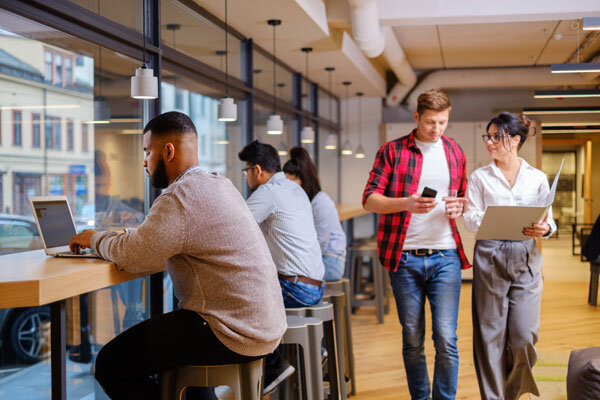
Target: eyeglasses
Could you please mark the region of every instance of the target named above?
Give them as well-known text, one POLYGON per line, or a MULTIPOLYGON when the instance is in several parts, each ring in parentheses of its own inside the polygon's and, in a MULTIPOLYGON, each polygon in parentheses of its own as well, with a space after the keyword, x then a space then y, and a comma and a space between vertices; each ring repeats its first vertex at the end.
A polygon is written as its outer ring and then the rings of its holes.
POLYGON ((242 171, 245 177, 246 176, 248 175, 248 170, 250 170, 256 167, 256 165, 252 166, 250 166, 242 169, 242 171))
POLYGON ((502 134, 497 134, 493 135, 485 134, 487 135, 482 135, 483 142, 487 144, 488 141, 493 141, 491 142, 495 144, 497 143, 505 137, 509 136, 508 135, 502 134))

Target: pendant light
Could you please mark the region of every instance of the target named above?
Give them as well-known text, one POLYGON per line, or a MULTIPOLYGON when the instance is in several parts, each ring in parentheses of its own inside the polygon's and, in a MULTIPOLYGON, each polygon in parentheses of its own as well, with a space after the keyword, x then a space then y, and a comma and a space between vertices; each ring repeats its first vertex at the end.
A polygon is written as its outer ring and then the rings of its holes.
POLYGON ((143 16, 142 20, 143 30, 143 63, 140 68, 137 68, 135 72, 135 76, 131 77, 131 97, 137 99, 156 99, 158 96, 158 79, 154 76, 152 68, 148 68, 146 62, 146 22, 147 14, 145 9, 146 7, 146 1, 142 1, 143 11, 143 16))
MULTIPOLYGON (((336 69, 333 67, 326 67, 325 69, 328 73, 328 79, 329 101, 329 120, 333 123, 332 112, 332 107, 333 97, 331 93, 332 83, 332 72, 336 69)), ((337 149, 337 137, 334 133, 330 133, 327 137, 324 147, 327 150, 333 150, 337 149)))
POLYGON ((102 95, 102 49, 99 45, 99 63, 98 70, 99 86, 98 95, 94 99, 94 113, 93 120, 89 123, 96 124, 106 124, 110 123, 110 109, 107 101, 102 95))
POLYGON ((266 124, 267 130, 267 134, 278 135, 282 134, 283 130, 283 121, 281 117, 276 112, 276 27, 281 24, 281 20, 277 19, 271 19, 266 22, 273 27, 273 113, 269 117, 266 124))
POLYGON ((345 126, 342 132, 345 130, 346 139, 343 143, 341 151, 341 155, 352 155, 353 152, 352 145, 348 138, 349 134, 348 113, 349 115, 349 100, 348 89, 351 84, 351 81, 344 81, 343 84, 345 87, 345 96, 346 100, 345 109, 346 109, 345 116, 345 126))
POLYGON ((357 92, 356 95, 358 98, 358 117, 359 121, 358 125, 359 133, 359 144, 356 150, 355 155, 356 158, 361 159, 365 158, 365 152, 364 148, 362 144, 362 99, 363 93, 361 92, 357 92))
POLYGON ((225 89, 226 93, 224 98, 222 98, 218 106, 218 120, 224 122, 231 122, 237 120, 237 106, 234 102, 233 98, 229 97, 228 74, 228 8, 227 6, 229 1, 225 0, 225 89))
MULTIPOLYGON (((306 121, 306 125, 302 128, 301 133, 301 143, 314 143, 315 139, 315 132, 310 123, 310 121, 307 117, 306 121)), ((308 91, 307 96, 311 97, 310 96, 310 84, 308 80, 309 70, 309 54, 313 49, 310 47, 305 47, 300 50, 306 53, 306 71, 305 78, 307 82, 308 86, 308 91)))
POLYGON ((282 141, 281 141, 279 146, 278 149, 278 153, 280 156, 284 156, 288 155, 288 152, 286 144, 282 141))

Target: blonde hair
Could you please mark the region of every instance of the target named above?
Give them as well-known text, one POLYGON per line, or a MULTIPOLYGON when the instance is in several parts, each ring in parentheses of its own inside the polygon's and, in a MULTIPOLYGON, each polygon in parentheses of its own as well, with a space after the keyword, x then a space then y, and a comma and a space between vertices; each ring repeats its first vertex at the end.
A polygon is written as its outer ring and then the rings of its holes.
POLYGON ((432 89, 420 94, 417 101, 418 102, 417 111, 419 115, 422 115, 425 111, 429 110, 433 110, 439 112, 444 111, 451 108, 451 104, 449 99, 447 95, 443 92, 436 89, 432 89))

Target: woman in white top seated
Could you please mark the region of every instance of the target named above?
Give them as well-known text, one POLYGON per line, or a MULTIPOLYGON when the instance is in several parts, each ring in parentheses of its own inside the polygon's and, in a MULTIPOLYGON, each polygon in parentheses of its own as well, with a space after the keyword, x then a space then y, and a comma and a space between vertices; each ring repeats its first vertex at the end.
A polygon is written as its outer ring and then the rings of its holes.
POLYGON ((346 250, 346 237, 341 225, 335 204, 329 196, 321 189, 316 169, 307 151, 301 147, 295 147, 290 150, 290 160, 284 164, 283 170, 287 178, 299 184, 307 194, 311 202, 315 227, 322 254, 326 281, 337 281, 344 275, 346 250))
MULTIPOLYGON (((475 245, 472 299, 474 356, 481 397, 485 399, 517 399, 524 393, 539 394, 532 372, 537 356, 535 347, 539 326, 542 289, 542 257, 533 238, 547 237, 556 230, 551 208, 546 219, 523 227, 523 234, 530 239, 520 241, 498 240, 477 240, 475 245)), ((548 179, 543 172, 534 168, 516 154, 528 137, 530 121, 505 112, 491 120, 483 137, 492 161, 489 165, 479 168, 472 173, 467 190, 468 203, 464 218, 467 230, 478 231, 487 206, 545 206, 549 193, 548 179)))

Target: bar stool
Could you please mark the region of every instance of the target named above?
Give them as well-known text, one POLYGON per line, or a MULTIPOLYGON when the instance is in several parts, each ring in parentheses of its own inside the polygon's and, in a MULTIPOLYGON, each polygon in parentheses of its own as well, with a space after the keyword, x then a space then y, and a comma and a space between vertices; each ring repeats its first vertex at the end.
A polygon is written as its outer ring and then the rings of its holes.
POLYGON ((340 394, 342 399, 345 399, 348 395, 348 387, 351 382, 345 382, 345 377, 349 375, 349 369, 345 359, 346 348, 344 340, 345 334, 345 296, 344 292, 340 291, 326 290, 322 300, 333 305, 335 333, 335 338, 338 357, 337 362, 338 367, 340 370, 339 378, 340 384, 340 394))
POLYGON ((296 316, 318 318, 323 324, 323 332, 325 337, 326 347, 328 354, 329 388, 330 392, 329 399, 334 399, 338 400, 342 399, 340 392, 341 383, 341 379, 338 349, 336 342, 336 330, 334 320, 334 309, 333 304, 321 302, 312 306, 296 308, 286 308, 286 315, 290 316, 294 315, 296 316))
POLYGON ((319 318, 303 317, 296 315, 287 315, 286 318, 288 327, 282 339, 281 344, 292 344, 302 346, 302 363, 300 363, 298 370, 304 388, 303 393, 306 400, 324 400, 323 381, 323 377, 321 363, 321 344, 323 337, 323 323, 319 318))
POLYGON ((350 295, 351 291, 350 286, 350 280, 346 278, 343 278, 338 281, 333 281, 327 282, 326 296, 331 291, 340 291, 344 292, 344 305, 343 334, 344 352, 345 372, 350 379, 350 385, 351 389, 346 391, 351 395, 356 395, 355 366, 354 361, 353 344, 351 324, 351 299, 350 295))
POLYGON ((257 400, 261 399, 263 367, 263 359, 259 359, 250 362, 235 364, 203 366, 199 365, 189 365, 175 368, 162 373, 160 381, 160 386, 161 400, 184 400, 184 392, 187 387, 202 386, 208 387, 221 386, 228 386, 233 392, 236 400, 257 400))
POLYGON ((375 306, 376 308, 378 322, 383 323, 384 314, 389 313, 389 299, 387 293, 387 279, 385 269, 380 265, 377 252, 377 245, 373 243, 368 243, 363 245, 350 247, 350 272, 351 294, 351 307, 368 306, 375 306), (371 265, 370 266, 373 278, 374 288, 371 299, 360 299, 355 295, 358 293, 359 285, 365 265, 371 265), (370 260, 370 264, 365 264, 362 259, 367 256, 370 260))

